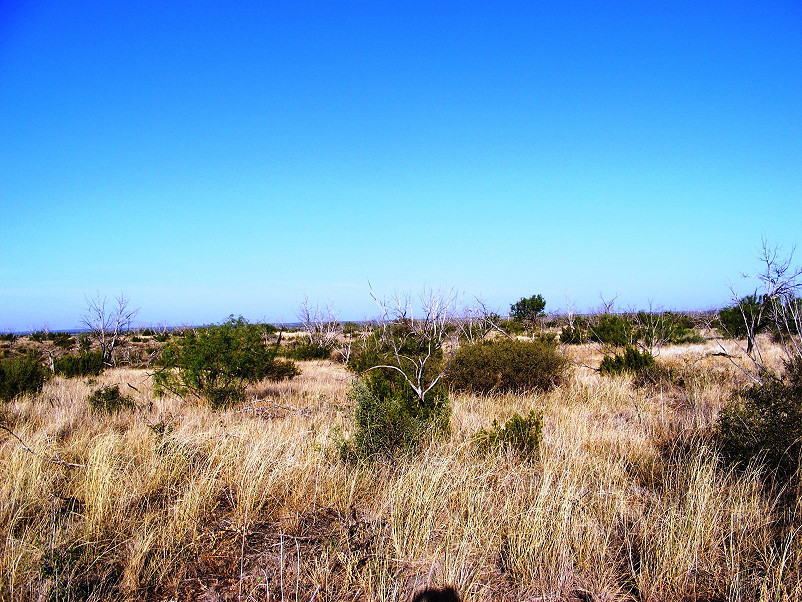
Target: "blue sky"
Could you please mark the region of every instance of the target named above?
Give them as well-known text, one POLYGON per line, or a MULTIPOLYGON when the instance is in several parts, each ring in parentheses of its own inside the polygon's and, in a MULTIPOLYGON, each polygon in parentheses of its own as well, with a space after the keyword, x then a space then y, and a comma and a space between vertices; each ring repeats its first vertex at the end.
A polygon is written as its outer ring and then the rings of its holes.
POLYGON ((728 302, 728 284, 758 266, 754 256, 763 236, 788 248, 800 242, 802 215, 802 5, 798 2, 606 2, 435 3, 397 2, 166 2, 117 3, 5 1, 0 10, 0 330, 77 327, 86 295, 125 293, 140 310, 141 324, 218 322, 233 312, 253 320, 292 321, 302 300, 332 304, 346 320, 376 315, 367 282, 380 294, 451 286, 502 311, 521 297, 541 292, 553 311, 572 300, 580 309, 598 306, 600 294, 624 307, 708 308, 728 302))

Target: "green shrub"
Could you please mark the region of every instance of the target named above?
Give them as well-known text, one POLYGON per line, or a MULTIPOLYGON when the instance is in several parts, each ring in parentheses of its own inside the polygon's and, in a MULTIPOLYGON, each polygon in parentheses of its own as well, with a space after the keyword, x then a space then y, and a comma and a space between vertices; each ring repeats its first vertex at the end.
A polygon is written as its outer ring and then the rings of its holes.
POLYGON ((117 414, 125 410, 134 410, 136 406, 133 400, 130 396, 122 395, 118 385, 107 385, 96 390, 88 397, 88 404, 93 412, 109 414, 117 414))
POLYGON ((99 350, 94 352, 83 352, 77 355, 66 355, 54 361, 54 372, 67 378, 93 376, 97 376, 104 370, 105 366, 103 362, 102 354, 99 350))
POLYGON ((29 338, 34 341, 40 343, 47 341, 52 339, 52 335, 48 332, 44 330, 35 331, 30 333, 29 338))
POLYGON ((500 329, 504 332, 509 334, 513 336, 520 335, 524 335, 526 332, 526 328, 524 324, 514 319, 510 319, 508 320, 503 320, 499 325, 500 329))
POLYGON ((14 343, 19 338, 16 334, 12 332, 7 332, 9 333, 4 333, 0 334, 0 339, 1 341, 5 341, 10 343, 14 343))
POLYGON ((415 451, 426 437, 446 435, 450 430, 451 408, 445 390, 440 385, 429 391, 422 402, 399 375, 395 377, 378 370, 367 373, 366 377, 355 379, 348 397, 354 404, 354 433, 351 440, 342 442, 341 453, 345 459, 369 459, 381 456, 389 457, 399 453, 409 453, 415 451))
POLYGON ((498 339, 460 346, 454 357, 446 375, 446 383, 455 390, 480 393, 511 392, 518 393, 533 390, 547 391, 562 379, 566 366, 566 359, 559 354, 556 343, 552 340, 523 341, 506 339, 498 339))
POLYGON ((490 430, 480 429, 474 436, 474 441, 480 452, 485 454, 498 452, 507 453, 512 452, 525 459, 534 460, 542 440, 543 414, 531 410, 526 418, 516 413, 501 427, 495 419, 490 430))
POLYGON ((64 332, 57 332, 52 335, 53 344, 63 349, 69 349, 73 347, 76 341, 74 337, 70 333, 64 332))
POLYGON ((236 319, 232 316, 222 324, 184 330, 183 336, 166 345, 159 360, 159 366, 154 375, 155 390, 157 394, 169 391, 182 396, 191 394, 204 399, 212 408, 220 408, 241 401, 244 397, 246 385, 263 379, 278 380, 290 379, 300 373, 293 361, 276 359, 279 342, 271 350, 266 347, 264 333, 258 325, 250 325, 242 316, 236 319))
POLYGON ((771 326, 770 312, 760 312, 765 299, 756 295, 750 295, 743 298, 734 306, 721 309, 719 313, 717 326, 720 333, 724 336, 732 338, 747 338, 750 329, 754 329, 753 334, 758 334, 771 326))
POLYGON ((692 319, 684 314, 672 312, 642 312, 636 314, 637 327, 635 331, 635 338, 643 342, 646 347, 650 348, 665 343, 678 344, 701 343, 705 341, 696 330, 692 319))
POLYGON ((587 319, 582 317, 578 317, 573 319, 573 325, 569 324, 562 328, 560 336, 560 341, 565 344, 574 344, 576 345, 583 344, 589 340, 589 332, 588 334, 589 323, 587 319))
POLYGON ((590 340, 612 346, 619 347, 624 347, 632 343, 634 332, 633 325, 627 317, 616 314, 604 314, 600 316, 595 324, 589 327, 590 340))
POLYGON ((779 483, 787 482, 799 471, 802 454, 802 359, 797 358, 794 362, 787 365, 784 377, 767 377, 765 382, 737 392, 720 413, 715 429, 716 439, 723 457, 730 464, 742 467, 755 460, 762 462, 779 483))
POLYGON ((87 333, 83 333, 78 336, 78 341, 79 351, 83 353, 89 352, 91 348, 91 336, 87 333))
POLYGON ((651 353, 645 351, 641 352, 631 346, 627 346, 622 355, 607 356, 603 358, 600 367, 601 374, 618 375, 625 372, 632 373, 638 373, 649 368, 655 364, 655 360, 651 353))
POLYGON ((45 381, 49 377, 49 372, 41 362, 38 354, 31 352, 24 356, 0 361, 0 400, 9 401, 23 394, 35 394, 40 392, 45 381))

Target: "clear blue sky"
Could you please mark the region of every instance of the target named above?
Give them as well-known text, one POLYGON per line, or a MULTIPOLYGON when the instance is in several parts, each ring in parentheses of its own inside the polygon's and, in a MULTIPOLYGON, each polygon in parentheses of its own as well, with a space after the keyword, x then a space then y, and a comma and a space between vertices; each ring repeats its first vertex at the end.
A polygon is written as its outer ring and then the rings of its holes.
POLYGON ((5 0, 0 12, 0 329, 76 328, 86 295, 126 293, 141 310, 138 322, 175 324, 220 321, 233 312, 253 320, 292 321, 305 295, 313 302, 333 303, 345 320, 375 316, 367 280, 380 295, 432 286, 454 287, 503 311, 522 296, 543 293, 550 311, 565 306, 566 295, 580 308, 596 307, 600 293, 627 308, 653 302, 668 308, 707 308, 727 303, 729 283, 757 267, 754 256, 763 236, 788 248, 800 242, 802 222, 802 3, 786 2, 407 2, 58 2, 5 0))

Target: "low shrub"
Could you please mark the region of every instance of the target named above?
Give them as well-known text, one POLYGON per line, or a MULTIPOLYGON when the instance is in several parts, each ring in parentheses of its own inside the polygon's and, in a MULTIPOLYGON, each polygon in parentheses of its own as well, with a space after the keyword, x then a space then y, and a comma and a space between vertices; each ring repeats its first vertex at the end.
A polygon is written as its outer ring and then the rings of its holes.
POLYGON ((97 376, 104 370, 105 366, 103 362, 102 354, 99 350, 94 352, 83 352, 76 355, 66 355, 58 359, 54 360, 54 372, 67 378, 93 376, 97 376))
POLYGON ((665 343, 676 344, 703 343, 704 339, 695 328, 694 322, 688 315, 674 312, 648 312, 642 311, 637 313, 635 317, 637 325, 635 332, 635 338, 643 343, 646 347, 651 348, 665 343))
POLYGON ((76 341, 74 337, 70 334, 66 332, 54 332, 52 338, 53 344, 63 349, 71 349, 75 345, 76 341))
POLYGON ((89 396, 88 401, 89 407, 93 412, 109 414, 117 414, 123 411, 130 410, 134 410, 136 406, 132 398, 121 393, 118 385, 104 386, 96 390, 89 396))
POLYGON ((87 333, 83 333, 78 336, 78 341, 79 351, 83 353, 89 352, 91 348, 91 336, 87 333))
POLYGON ((480 429, 474 436, 474 441, 479 451, 484 454, 501 452, 506 453, 512 452, 525 459, 534 460, 537 453, 542 439, 542 431, 544 422, 542 412, 538 413, 531 409, 528 416, 524 417, 516 413, 501 426, 494 420, 490 429, 480 429))
POLYGON ((631 344, 634 334, 634 329, 632 323, 627 317, 616 314, 604 314, 598 317, 597 322, 589 327, 589 339, 593 341, 616 347, 624 347, 631 344))
POLYGON ((38 343, 42 343, 52 339, 52 335, 47 331, 43 330, 38 331, 30 332, 29 337, 30 339, 38 343))
POLYGON ((578 345, 586 343, 589 339, 588 326, 589 326, 587 318, 578 317, 573 320, 573 324, 568 324, 562 328, 560 336, 560 342, 567 344, 571 344, 578 345))
POLYGON ((353 438, 341 443, 341 455, 347 460, 390 457, 396 454, 414 452, 425 438, 432 436, 443 436, 450 431, 451 407, 444 387, 438 386, 427 393, 422 402, 400 376, 394 377, 377 370, 368 373, 365 377, 355 379, 348 397, 355 404, 353 438))
POLYGON ((552 340, 523 341, 506 339, 498 339, 461 346, 454 356, 446 376, 446 384, 455 390, 479 393, 514 392, 518 393, 533 390, 545 391, 550 389, 563 378, 567 362, 559 352, 556 343, 552 340))
POLYGON ((786 373, 781 377, 767 377, 765 382, 737 392, 721 411, 715 429, 715 434, 722 456, 729 464, 742 467, 755 460, 763 463, 768 470, 767 474, 776 478, 779 483, 788 482, 799 471, 802 454, 802 358, 786 366, 786 373))
POLYGON ((0 361, 0 401, 10 401, 16 397, 25 394, 36 394, 40 392, 49 375, 47 368, 43 365, 38 354, 29 351, 27 355, 0 361))
POLYGON ((622 354, 616 354, 612 356, 607 356, 603 358, 600 367, 601 374, 615 375, 619 375, 625 372, 636 374, 651 367, 656 363, 653 355, 647 351, 641 352, 631 346, 627 346, 622 354))
POLYGON ((231 316, 225 323, 194 329, 186 329, 182 336, 164 347, 154 377, 156 395, 168 391, 183 396, 190 394, 203 399, 213 408, 221 408, 243 400, 247 383, 254 383, 266 378, 275 381, 289 379, 300 373, 293 361, 277 359, 278 343, 271 349, 267 348, 263 332, 259 326, 250 324, 243 317, 235 318, 231 316))

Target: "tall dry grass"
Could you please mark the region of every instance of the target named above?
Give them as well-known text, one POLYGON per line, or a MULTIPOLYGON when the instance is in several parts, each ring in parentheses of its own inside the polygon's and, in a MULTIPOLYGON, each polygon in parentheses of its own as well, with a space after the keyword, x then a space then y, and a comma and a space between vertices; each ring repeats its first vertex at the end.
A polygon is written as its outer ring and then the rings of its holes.
POLYGON ((303 362, 303 374, 292 382, 254 386, 248 403, 220 413, 176 398, 155 398, 145 371, 114 370, 94 382, 54 378, 37 397, 19 399, 3 408, 2 421, 29 449, 5 431, 0 450, 0 597, 10 600, 145 599, 180 600, 405 600, 424 585, 454 584, 465 600, 799 600, 802 596, 802 521, 787 516, 782 531, 777 503, 753 470, 736 474, 720 468, 706 435, 739 375, 726 358, 712 356, 709 347, 667 349, 662 361, 683 375, 682 386, 636 387, 630 378, 601 377, 591 369, 601 359, 597 348, 571 348, 576 367, 561 387, 542 395, 453 396, 452 437, 430 442, 418 456, 360 465, 345 464, 338 457, 335 434, 350 431, 349 375, 335 362, 303 362), (546 420, 540 458, 531 463, 508 455, 478 456, 471 439, 477 429, 531 408, 543 410, 546 420), (100 384, 117 384, 134 398, 139 410, 112 416, 91 413, 85 399, 100 384))

